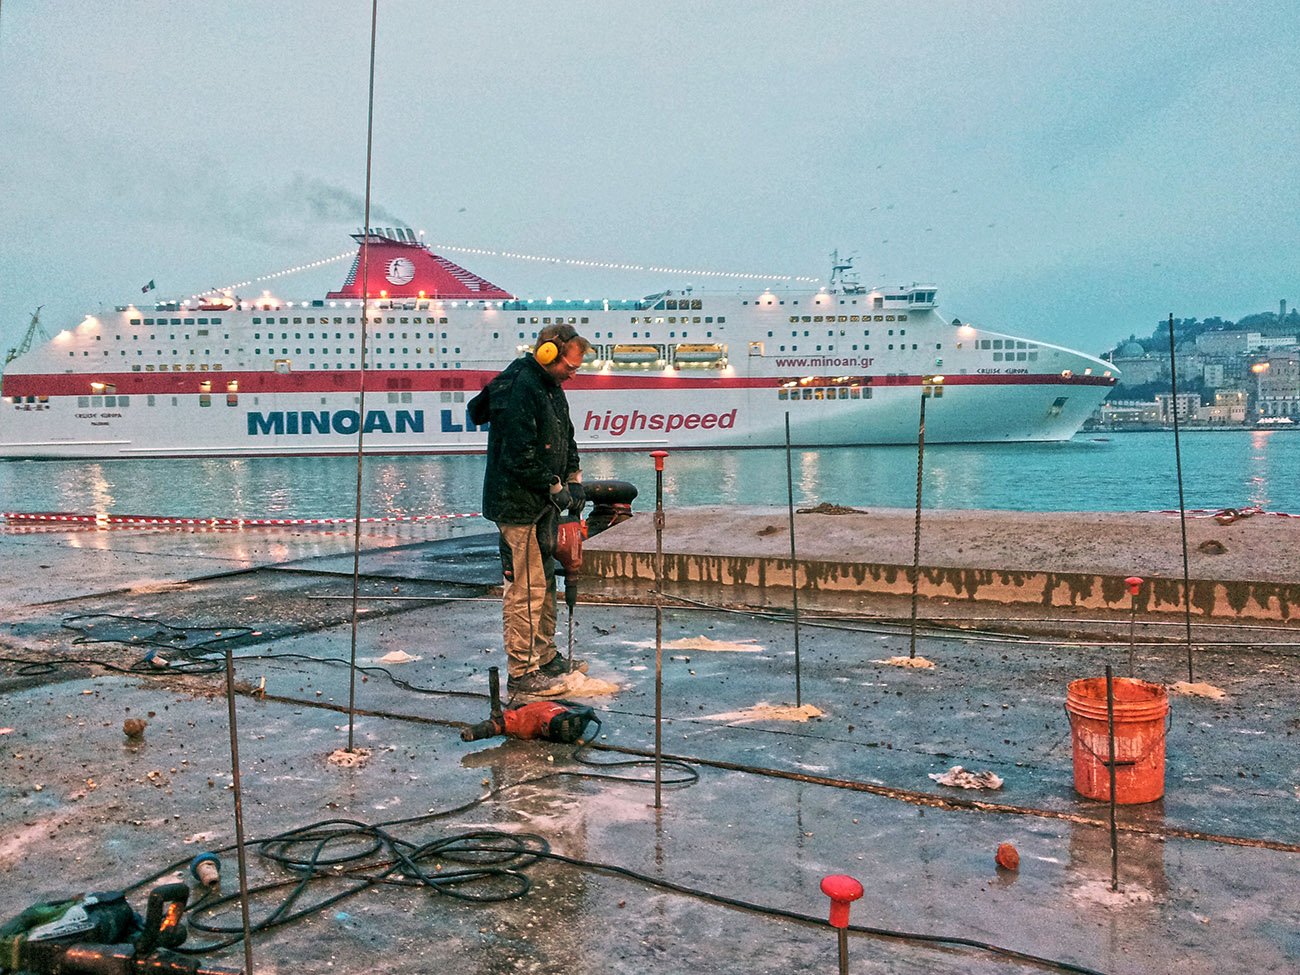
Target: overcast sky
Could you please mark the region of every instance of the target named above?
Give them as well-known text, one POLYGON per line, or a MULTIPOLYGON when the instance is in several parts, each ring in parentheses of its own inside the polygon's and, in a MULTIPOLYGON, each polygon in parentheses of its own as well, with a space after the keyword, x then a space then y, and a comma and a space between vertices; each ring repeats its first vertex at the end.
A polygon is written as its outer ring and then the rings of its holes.
MULTIPOLYGON (((935 282, 944 315, 1098 352, 1168 315, 1234 318, 1300 301, 1300 5, 1293 1, 1217 2, 710 2, 598 3, 380 0, 371 222, 414 227, 438 244, 693 269, 828 276, 830 250, 856 254, 864 284, 935 282)), ((5 0, 0 8, 0 348, 17 343, 35 306, 51 334, 97 310, 135 300, 151 278, 160 297, 182 296, 351 251, 364 193, 370 3, 311 0, 192 2, 5 0)), ((740 287, 690 274, 598 272, 450 252, 446 254, 519 295, 631 296, 689 283, 700 289, 740 287)), ((317 298, 343 280, 346 261, 268 284, 284 299, 317 298)))

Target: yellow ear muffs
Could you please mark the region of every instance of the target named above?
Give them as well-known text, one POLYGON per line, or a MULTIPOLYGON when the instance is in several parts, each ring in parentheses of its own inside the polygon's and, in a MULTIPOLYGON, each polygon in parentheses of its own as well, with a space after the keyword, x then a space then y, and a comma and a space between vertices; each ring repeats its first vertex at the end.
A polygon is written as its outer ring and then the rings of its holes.
POLYGON ((542 366, 546 366, 552 363, 560 355, 560 347, 554 340, 549 340, 538 344, 534 351, 534 356, 537 362, 542 366))
POLYGON ((554 328, 556 334, 552 337, 538 343, 533 353, 535 359, 541 366, 546 366, 555 361, 559 357, 564 346, 578 336, 577 330, 567 325, 558 325, 543 330, 544 332, 554 328))

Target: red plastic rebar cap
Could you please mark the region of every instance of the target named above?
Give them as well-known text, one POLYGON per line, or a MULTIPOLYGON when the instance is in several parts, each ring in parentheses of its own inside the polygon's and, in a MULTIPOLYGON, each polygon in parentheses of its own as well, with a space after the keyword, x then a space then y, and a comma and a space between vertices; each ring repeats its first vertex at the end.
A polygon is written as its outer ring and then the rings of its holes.
POLYGON ((1137 596, 1144 581, 1141 577, 1131 576, 1124 580, 1130 595, 1137 596))
POLYGON ((843 928, 848 926, 849 920, 850 903, 862 897, 864 892, 862 884, 853 877, 845 875, 827 875, 821 882, 821 889, 831 900, 829 923, 834 927, 843 928))
POLYGON ((668 456, 668 452, 664 450, 655 450, 650 453, 650 456, 654 459, 655 469, 657 471, 662 471, 664 468, 664 459, 668 456))

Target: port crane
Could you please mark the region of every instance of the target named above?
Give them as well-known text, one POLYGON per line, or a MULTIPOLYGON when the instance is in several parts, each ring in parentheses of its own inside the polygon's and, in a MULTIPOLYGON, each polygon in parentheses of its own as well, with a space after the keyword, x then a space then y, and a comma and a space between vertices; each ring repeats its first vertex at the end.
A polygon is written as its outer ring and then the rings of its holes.
POLYGON ((37 337, 44 338, 49 338, 40 324, 40 312, 44 305, 41 305, 32 313, 31 320, 21 341, 17 346, 8 350, 5 360, 5 365, 29 351, 33 343, 37 337))

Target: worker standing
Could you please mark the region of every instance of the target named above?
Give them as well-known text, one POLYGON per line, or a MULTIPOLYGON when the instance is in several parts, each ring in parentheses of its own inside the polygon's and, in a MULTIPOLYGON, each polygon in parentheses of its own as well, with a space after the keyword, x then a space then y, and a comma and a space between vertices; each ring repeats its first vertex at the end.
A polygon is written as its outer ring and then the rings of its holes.
MULTIPOLYGON (((567 509, 578 515, 585 503, 574 430, 562 385, 577 372, 591 344, 571 326, 562 324, 543 327, 531 354, 517 359, 490 381, 468 405, 469 419, 477 425, 490 422, 482 507, 484 516, 498 525, 503 561, 508 567, 503 593, 503 640, 508 659, 508 691, 510 695, 553 697, 565 692, 570 666, 555 645, 556 613, 555 553, 559 516, 567 509)), ((586 672, 586 661, 574 659, 571 670, 586 672)))

